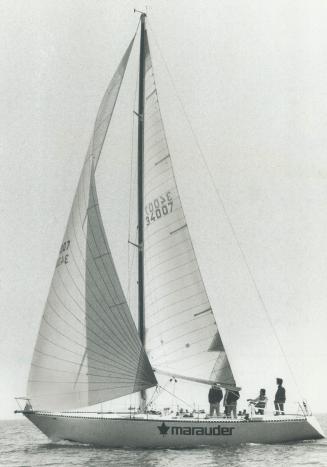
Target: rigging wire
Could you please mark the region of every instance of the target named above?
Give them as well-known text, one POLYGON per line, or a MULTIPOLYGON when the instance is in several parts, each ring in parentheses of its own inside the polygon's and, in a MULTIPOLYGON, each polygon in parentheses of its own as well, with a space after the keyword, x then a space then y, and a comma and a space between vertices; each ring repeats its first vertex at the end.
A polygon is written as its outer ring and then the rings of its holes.
POLYGON ((158 399, 161 395, 162 394, 162 390, 166 390, 167 386, 171 383, 171 377, 170 380, 169 378, 164 386, 162 386, 158 384, 157 385, 149 402, 146 406, 146 407, 150 406, 153 402, 154 401, 158 399))
POLYGON ((303 399, 297 380, 282 346, 278 335, 265 302, 258 286, 244 250, 238 237, 220 192, 216 184, 195 132, 189 118, 182 100, 178 92, 171 73, 155 34, 148 19, 148 24, 167 73, 171 84, 174 90, 177 99, 180 105, 183 114, 189 127, 201 159, 208 174, 216 195, 232 233, 233 237, 240 252, 248 273, 250 279, 253 285, 262 308, 273 331, 274 335, 292 378, 302 399, 303 399))
POLYGON ((192 409, 193 409, 193 406, 184 400, 177 396, 173 393, 164 387, 163 387, 159 385, 158 385, 160 389, 164 390, 165 391, 176 399, 178 400, 192 409))
POLYGON ((152 404, 155 399, 156 395, 158 399, 159 395, 160 395, 160 389, 158 385, 155 388, 155 389, 151 397, 147 403, 145 407, 145 410, 147 410, 152 404))

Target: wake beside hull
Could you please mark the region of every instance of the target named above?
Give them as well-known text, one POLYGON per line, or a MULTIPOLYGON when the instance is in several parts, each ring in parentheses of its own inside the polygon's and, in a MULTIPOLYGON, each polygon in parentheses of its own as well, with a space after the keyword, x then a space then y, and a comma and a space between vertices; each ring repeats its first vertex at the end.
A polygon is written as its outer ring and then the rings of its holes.
POLYGON ((160 417, 156 418, 115 418, 106 414, 86 415, 82 416, 78 415, 38 412, 27 412, 23 414, 47 436, 54 441, 64 440, 107 447, 161 448, 181 448, 203 446, 235 445, 245 443, 253 443, 268 444, 307 440, 322 439, 324 435, 315 417, 305 417, 291 416, 268 418, 258 420, 228 419, 176 419, 160 417))

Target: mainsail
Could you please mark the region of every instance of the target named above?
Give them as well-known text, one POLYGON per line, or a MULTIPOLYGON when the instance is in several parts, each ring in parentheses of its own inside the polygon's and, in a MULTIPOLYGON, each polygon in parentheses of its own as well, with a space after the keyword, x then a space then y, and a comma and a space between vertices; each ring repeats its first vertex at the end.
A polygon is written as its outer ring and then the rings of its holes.
POLYGON ((235 382, 206 291, 195 255, 189 231, 177 187, 170 155, 160 111, 148 41, 146 37, 145 106, 144 120, 145 124, 144 149, 145 209, 145 277, 146 281, 145 294, 146 349, 153 367, 169 372, 209 380, 213 380, 232 387, 235 382))
POLYGON ((96 166, 107 131, 131 49, 132 42, 126 52, 103 99, 97 118, 93 135, 80 178, 60 251, 41 323, 30 371, 27 394, 31 400, 34 408, 59 409, 70 409, 93 404, 136 392, 156 385, 156 379, 140 340, 119 280, 105 234, 100 213, 94 175, 96 166))

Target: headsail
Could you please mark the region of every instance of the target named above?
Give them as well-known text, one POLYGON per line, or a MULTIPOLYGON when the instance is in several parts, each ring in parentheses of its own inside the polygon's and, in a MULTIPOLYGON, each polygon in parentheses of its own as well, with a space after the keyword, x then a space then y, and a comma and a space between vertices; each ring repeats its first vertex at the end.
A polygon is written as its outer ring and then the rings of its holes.
POLYGON ((95 168, 96 168, 111 119, 119 92, 134 41, 134 37, 125 52, 117 69, 111 80, 109 85, 102 99, 95 122, 93 134, 88 149, 88 155, 93 155, 95 168))
POLYGON ((95 166, 101 150, 120 86, 117 82, 118 74, 121 83, 131 46, 130 45, 116 73, 113 86, 109 86, 99 112, 95 129, 79 182, 52 281, 42 320, 30 370, 27 393, 35 408, 58 409, 70 409, 93 404, 125 395, 156 385, 156 379, 141 343, 117 274, 103 227, 99 207, 94 176, 95 166))
POLYGON ((177 187, 160 111, 149 46, 147 41, 145 89, 145 154, 144 158, 145 182, 145 268, 146 286, 145 290, 146 330, 146 348, 152 365, 161 370, 186 376, 218 381, 229 386, 236 385, 209 301, 199 269, 177 187))

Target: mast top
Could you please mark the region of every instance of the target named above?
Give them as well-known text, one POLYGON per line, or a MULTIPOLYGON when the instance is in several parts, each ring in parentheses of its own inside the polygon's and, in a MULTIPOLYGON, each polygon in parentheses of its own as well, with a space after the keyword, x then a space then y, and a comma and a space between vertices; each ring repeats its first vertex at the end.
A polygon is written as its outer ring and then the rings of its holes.
POLYGON ((144 19, 147 15, 145 12, 138 10, 134 8, 134 13, 136 12, 141 14, 141 19, 144 19))

